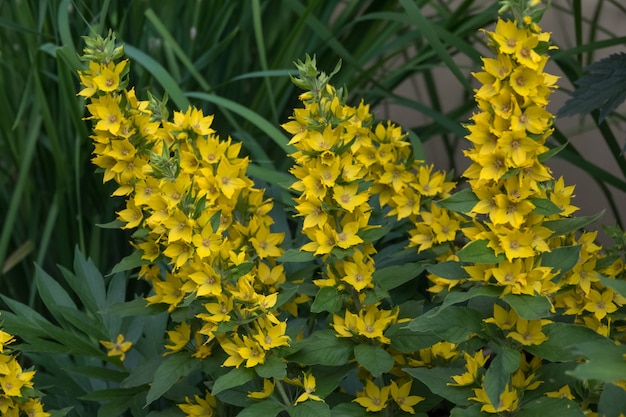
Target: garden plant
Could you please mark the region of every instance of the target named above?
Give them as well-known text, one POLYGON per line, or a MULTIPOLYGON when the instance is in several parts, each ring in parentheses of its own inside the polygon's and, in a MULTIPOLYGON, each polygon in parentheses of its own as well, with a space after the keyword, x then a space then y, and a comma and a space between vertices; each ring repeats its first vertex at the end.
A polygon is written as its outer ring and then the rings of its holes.
MULTIPOLYGON (((290 115, 276 125, 258 123, 270 134, 267 145, 285 158, 274 165, 253 159, 261 151, 221 129, 217 117, 193 105, 178 108, 169 101, 178 91, 150 92, 133 83, 134 63, 114 34, 85 36, 76 100, 85 100, 85 119, 89 127, 95 176, 112 185, 110 199, 121 203, 99 227, 126 237, 129 255, 105 272, 76 248, 72 270, 61 265, 58 279, 35 265, 34 285, 43 310, 5 295, 0 336, 0 410, 4 416, 255 416, 328 417, 405 416, 626 417, 625 235, 616 227, 611 230, 616 244, 603 246, 590 226, 602 216, 578 216, 573 185, 552 173, 550 160, 568 147, 549 145, 556 116, 546 109, 560 79, 545 69, 557 47, 539 24, 549 7, 536 0, 507 0, 494 7, 495 24, 479 31, 488 50, 475 73, 471 117, 458 123, 465 133, 468 168, 458 175, 435 168, 422 154, 419 137, 391 121, 379 120, 366 98, 355 98, 336 80, 342 72, 342 61, 324 71, 314 54, 297 59, 290 80, 300 90, 290 115)), ((410 16, 421 16, 415 4, 402 1, 410 16)), ((189 93, 189 98, 210 99, 207 93, 189 93)))

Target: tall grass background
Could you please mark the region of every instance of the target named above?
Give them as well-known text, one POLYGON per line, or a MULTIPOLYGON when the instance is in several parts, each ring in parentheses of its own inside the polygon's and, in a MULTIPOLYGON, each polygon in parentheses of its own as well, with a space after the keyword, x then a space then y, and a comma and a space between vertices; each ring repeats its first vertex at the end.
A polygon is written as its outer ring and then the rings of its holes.
MULTIPOLYGON (((147 91, 169 94, 170 109, 184 109, 191 103, 216 116, 213 127, 222 135, 238 139, 252 160, 250 172, 284 206, 291 204, 284 185, 289 183, 286 134, 278 126, 286 121, 297 101, 297 93, 288 76, 294 73, 293 62, 308 53, 317 57, 318 67, 330 72, 340 59, 343 67, 333 82, 346 87, 353 102, 363 99, 374 107, 378 117, 401 121, 410 135, 417 157, 437 161, 438 167, 460 171, 458 153, 464 146, 462 125, 473 111, 471 72, 480 69, 485 40, 479 29, 493 24, 499 7, 496 1, 478 0, 384 0, 356 1, 289 0, 211 1, 4 0, 0 2, 0 205, 0 293, 32 306, 35 302, 34 268, 35 263, 55 276, 58 265, 71 266, 76 246, 105 273, 130 250, 127 236, 100 226, 114 219, 114 211, 120 209, 121 199, 110 198, 111 189, 103 184, 90 163, 91 147, 83 100, 76 96, 81 36, 113 30, 131 60, 138 95, 145 99, 147 91)), ((563 76, 561 104, 584 72, 585 67, 608 52, 623 49, 626 37, 605 26, 607 13, 626 13, 626 9, 619 0, 554 0, 552 11, 568 34, 556 36, 560 49, 554 53, 554 62, 563 76)), ((614 112, 602 123, 596 122, 598 114, 575 119, 574 127, 562 128, 558 123, 552 145, 565 145, 573 132, 586 131, 595 142, 609 149, 608 161, 599 161, 569 145, 560 153, 561 159, 582 169, 605 197, 609 211, 619 224, 626 220, 617 200, 626 194, 626 163, 622 154, 624 113, 614 112)), ((585 196, 579 189, 578 205, 584 204, 585 196)))

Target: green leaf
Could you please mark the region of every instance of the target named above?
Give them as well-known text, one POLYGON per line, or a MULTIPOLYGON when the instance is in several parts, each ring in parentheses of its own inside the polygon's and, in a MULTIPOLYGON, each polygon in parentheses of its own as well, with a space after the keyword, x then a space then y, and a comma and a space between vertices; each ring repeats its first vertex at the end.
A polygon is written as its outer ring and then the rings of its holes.
POLYGON ((167 310, 166 305, 148 305, 145 299, 141 298, 137 298, 131 301, 111 304, 111 305, 101 310, 101 313, 111 315, 118 317, 129 317, 158 314, 167 310))
POLYGON ((598 120, 601 124, 607 115, 615 110, 626 98, 626 54, 622 52, 610 55, 586 67, 586 74, 576 81, 577 88, 572 92, 572 96, 558 112, 558 117, 571 116, 577 114, 587 114, 599 109, 600 113, 598 120))
POLYGON ((540 163, 541 162, 542 163, 561 152, 563 150, 569 145, 569 141, 564 143, 558 146, 554 147, 547 151, 541 154, 537 157, 540 163))
POLYGON ((552 249, 551 251, 542 253, 541 258, 541 265, 552 267, 554 273, 558 273, 560 276, 568 272, 578 263, 581 246, 579 245, 574 245, 572 246, 565 246, 552 249))
POLYGON ((357 362, 371 373, 375 379, 392 368, 394 364, 394 359, 386 350, 381 347, 368 344, 361 344, 354 347, 354 354, 357 362))
POLYGON ((35 265, 35 279, 39 295, 46 306, 55 317, 55 318, 59 319, 55 307, 60 306, 68 307, 76 309, 76 305, 71 298, 58 282, 51 277, 42 269, 37 265, 35 265))
POLYGON ((478 198, 473 192, 470 188, 466 188, 458 192, 445 199, 436 202, 437 205, 451 211, 462 213, 469 213, 480 200, 478 198))
POLYGON ((552 306, 548 298, 542 295, 537 295, 533 296, 522 294, 523 295, 513 294, 508 294, 503 297, 503 300, 511 306, 521 318, 528 320, 535 320, 545 318, 550 316, 552 306))
POLYGON ((459 343, 469 339, 474 335, 482 332, 482 318, 478 312, 467 307, 451 306, 440 312, 439 309, 434 309, 416 318, 409 323, 407 327, 415 332, 429 334, 435 334, 443 339, 453 343, 459 343))
POLYGON ((619 417, 626 409, 626 396, 623 388, 610 383, 604 385, 598 404, 598 415, 605 417, 619 417))
POLYGON ((318 365, 313 368, 313 374, 315 375, 316 383, 316 388, 315 393, 321 397, 324 398, 334 392, 342 381, 346 378, 346 376, 354 370, 354 365, 349 363, 341 366, 322 366, 318 365))
POLYGON ((387 291, 397 287, 407 282, 416 277, 424 271, 424 265, 420 263, 406 263, 401 265, 395 265, 375 270, 372 277, 374 282, 383 290, 387 291))
POLYGON ((321 287, 316 296, 314 301, 311 306, 311 312, 315 313, 319 313, 325 311, 332 313, 340 311, 343 305, 342 301, 342 297, 338 290, 334 287, 327 286, 328 287, 321 287))
POLYGON ((281 411, 285 410, 285 406, 283 404, 279 403, 272 399, 266 399, 255 403, 247 407, 236 416, 239 417, 274 417, 278 415, 281 411))
POLYGON ((106 223, 101 223, 95 225, 98 227, 104 229, 122 229, 120 228, 126 224, 120 220, 117 219, 106 223))
POLYGON ((212 394, 216 395, 228 389, 242 385, 254 379, 255 373, 253 369, 247 368, 235 368, 216 379, 212 390, 212 394))
POLYGON ((357 404, 344 402, 331 409, 331 417, 369 417, 373 414, 368 413, 365 408, 357 404))
POLYGON ((146 406, 163 396, 181 377, 185 377, 201 367, 198 359, 191 357, 187 352, 178 352, 166 357, 156 370, 154 375, 154 379, 146 396, 146 406))
POLYGON ((365 242, 363 243, 368 243, 377 241, 382 238, 388 234, 392 227, 390 224, 385 226, 372 228, 361 231, 358 232, 358 236, 365 242))
POLYGON ((558 398, 546 397, 544 396, 530 402, 523 404, 520 410, 515 413, 515 417, 535 417, 539 416, 544 417, 584 417, 585 415, 582 411, 577 403, 566 398, 558 398))
POLYGON ((508 347, 504 346, 495 348, 497 354, 489 366, 484 378, 484 387, 487 395, 492 404, 498 409, 500 405, 500 396, 505 391, 506 387, 509 383, 511 374, 517 370, 521 361, 521 352, 508 347))
POLYGON ((533 209, 533 213, 546 216, 560 213, 563 211, 557 205, 550 200, 541 198, 530 198, 529 201, 536 207, 533 209))
POLYGON ((254 369, 259 376, 266 379, 275 378, 282 380, 286 375, 286 368, 287 364, 277 357, 278 356, 266 356, 264 364, 257 365, 254 369))
POLYGON ((573 350, 579 354, 588 358, 588 361, 575 368, 570 374, 575 377, 582 380, 599 380, 605 382, 615 382, 619 380, 623 380, 626 373, 626 346, 614 344, 610 339, 606 338, 603 340, 590 341, 577 345, 573 350))
POLYGON ((626 297, 626 281, 619 279, 612 278, 605 276, 601 274, 597 274, 600 281, 604 286, 611 288, 621 295, 626 297))
POLYGON ((562 219, 545 221, 541 224, 555 233, 550 238, 567 234, 578 230, 596 221, 604 215, 605 210, 602 211, 592 216, 585 216, 562 219))
POLYGON ((457 407, 453 408, 450 414, 450 417, 485 417, 491 415, 486 413, 482 413, 481 410, 482 404, 476 404, 467 408, 463 408, 457 407))
POLYGON ((549 338, 540 345, 527 346, 525 349, 532 354, 543 358, 552 362, 573 361, 580 358, 581 354, 576 350, 579 346, 591 341, 601 344, 609 348, 614 343, 587 327, 578 324, 562 323, 551 323, 542 327, 542 332, 549 338))
POLYGON ((163 362, 166 357, 160 356, 160 355, 151 358, 144 363, 137 366, 131 372, 119 385, 123 388, 136 387, 142 385, 152 383, 156 371, 163 362))
POLYGON ((464 302, 476 297, 481 297, 498 298, 502 292, 501 288, 493 286, 480 286, 471 288, 467 291, 457 291, 448 293, 445 297, 443 302, 438 311, 437 314, 441 312, 446 308, 452 305, 464 302))
POLYGON ((285 251, 277 260, 283 263, 298 263, 314 261, 315 257, 313 253, 299 250, 299 249, 292 248, 285 251))
POLYGON ((314 364, 333 366, 337 366, 345 364, 352 358, 353 346, 349 340, 342 338, 338 338, 333 330, 318 330, 304 340, 293 343, 297 347, 301 347, 298 351, 289 357, 290 361, 300 363, 306 365, 316 365, 314 364))
POLYGON ((149 262, 146 260, 142 259, 143 253, 142 251, 134 251, 133 253, 123 258, 119 263, 115 265, 111 271, 107 276, 111 276, 117 273, 135 269, 149 262))
POLYGON ((149 72, 150 72, 161 85, 178 109, 186 109, 190 106, 190 102, 176 80, 171 75, 159 62, 143 51, 128 44, 124 44, 124 51, 129 58, 145 68, 149 72))
POLYGON ((287 411, 290 417, 330 417, 330 409, 328 405, 324 402, 309 400, 289 408, 287 411))
POLYGON ((92 314, 98 314, 98 311, 106 306, 106 292, 104 278, 99 270, 91 259, 87 259, 79 249, 77 245, 74 250, 73 275, 66 270, 61 268, 64 277, 73 290, 79 297, 81 301, 92 314))
POLYGON ((420 333, 418 333, 406 327, 405 323, 397 323, 388 327, 384 334, 387 337, 391 340, 390 346, 402 353, 410 353, 425 348, 429 347, 442 340, 440 337, 435 335, 427 335, 420 333))
POLYGON ((487 240, 477 240, 469 243, 462 248, 457 254, 461 262, 464 262, 480 264, 493 264, 504 261, 506 259, 504 254, 495 255, 494 250, 488 247, 489 241, 487 240))
POLYGON ((403 368, 403 370, 425 384, 433 393, 442 397, 451 402, 463 406, 471 405, 469 398, 475 395, 470 387, 460 387, 447 385, 454 382, 451 376, 460 375, 466 372, 466 368, 451 368, 441 367, 427 368, 424 367, 420 368, 403 368))
POLYGON ((427 266, 426 269, 429 272, 439 277, 451 280, 458 280, 468 278, 469 274, 465 270, 460 262, 454 261, 444 261, 439 263, 427 266))

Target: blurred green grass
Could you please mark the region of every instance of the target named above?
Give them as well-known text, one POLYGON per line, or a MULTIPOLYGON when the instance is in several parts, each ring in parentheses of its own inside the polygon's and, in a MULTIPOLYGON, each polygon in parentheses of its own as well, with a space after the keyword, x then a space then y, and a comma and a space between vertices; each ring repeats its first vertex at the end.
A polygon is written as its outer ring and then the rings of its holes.
MULTIPOLYGON (((148 90, 162 96, 167 90, 171 109, 184 109, 191 103, 216 116, 213 127, 223 136, 230 135, 241 142, 253 161, 251 174, 288 204, 289 198, 279 186, 289 180, 286 173, 291 161, 285 155, 287 138, 280 128, 297 104, 297 93, 288 76, 294 73, 293 61, 315 53, 319 67, 328 71, 341 59, 342 69, 333 82, 346 87, 353 102, 362 98, 376 108, 399 107, 426 116, 426 121, 403 126, 416 135, 417 157, 424 158, 419 144, 432 140, 442 141, 450 170, 454 168, 454 155, 465 133, 462 125, 473 110, 471 71, 478 70, 485 39, 477 29, 491 25, 497 17, 498 2, 479 0, 447 1, 417 0, 324 1, 320 0, 180 1, 13 0, 0 3, 0 112, 0 211, 3 215, 0 236, 0 292, 32 305, 34 298, 34 262, 51 272, 56 264, 71 265, 76 244, 105 273, 131 249, 124 234, 95 226, 112 220, 122 201, 108 197, 112 189, 103 185, 90 162, 89 122, 84 120, 84 103, 76 95, 81 37, 92 32, 104 34, 111 28, 125 45, 138 95, 144 99, 148 90), (451 106, 441 85, 436 82, 437 72, 449 73, 464 100, 451 106)), ((597 42, 594 33, 583 36, 585 27, 602 34, 601 12, 583 18, 581 0, 574 0, 566 7, 556 7, 554 13, 563 13, 576 29, 574 48, 558 50, 556 61, 571 82, 578 78, 596 50, 626 42, 625 36, 597 42)), ((619 160, 619 176, 591 163, 573 149, 560 154, 582 166, 605 188, 610 184, 626 192, 626 164, 619 160)), ((608 124, 599 127, 600 136, 614 149, 615 135, 608 124)), ((557 131, 554 138, 566 143, 566 136, 557 131)), ((607 4, 616 0, 599 0, 607 4)))

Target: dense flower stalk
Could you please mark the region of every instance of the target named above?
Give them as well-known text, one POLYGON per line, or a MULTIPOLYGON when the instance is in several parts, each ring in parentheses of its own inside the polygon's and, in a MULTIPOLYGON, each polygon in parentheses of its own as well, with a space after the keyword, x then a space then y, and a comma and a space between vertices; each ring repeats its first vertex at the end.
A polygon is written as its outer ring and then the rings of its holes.
MULTIPOLYGON (((139 275, 152 283, 154 294, 146 298, 148 304, 165 304, 170 314, 183 305, 196 304, 205 311, 173 324, 168 333, 167 354, 189 349, 198 359, 207 358, 217 347, 228 355, 222 366, 235 367, 253 367, 263 364, 274 348, 289 345, 290 338, 286 334, 286 323, 279 318, 277 299, 279 286, 285 282, 284 268, 275 261, 283 252, 280 246, 285 234, 271 232, 273 221, 269 214, 273 205, 246 175, 249 158, 239 156, 242 144, 219 138, 211 127, 212 118, 193 106, 183 112, 175 112, 169 121, 165 105, 152 97, 150 101, 139 101, 132 90, 126 88, 129 65, 125 60, 119 61, 123 50, 110 48, 110 56, 97 56, 88 43, 85 56, 91 58, 88 70, 79 73, 84 87, 79 94, 89 99, 87 106, 93 122, 94 164, 104 171, 104 181, 114 181, 119 185, 113 195, 126 196, 126 207, 117 213, 122 228, 135 229, 133 244, 139 252, 143 264, 139 275)), ((110 37, 99 41, 109 45, 115 41, 110 37)), ((208 399, 195 399, 206 404, 215 404, 208 399)), ((184 411, 196 406, 180 405, 184 411)))

